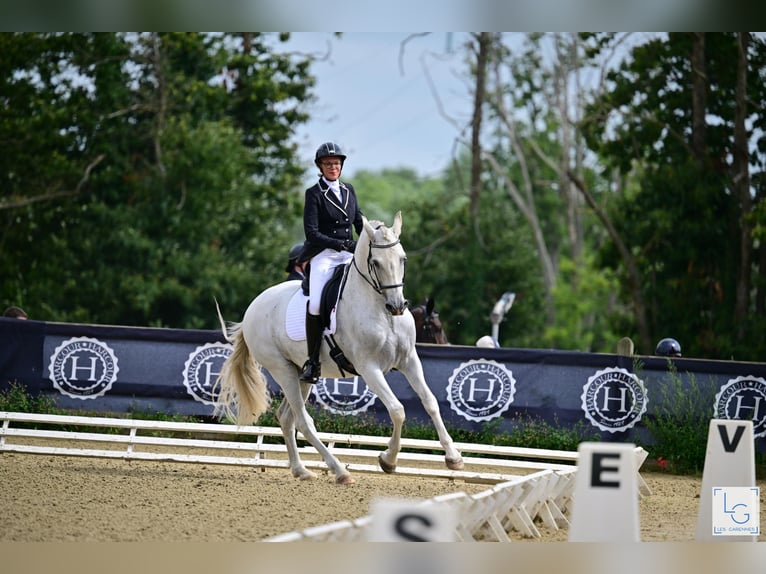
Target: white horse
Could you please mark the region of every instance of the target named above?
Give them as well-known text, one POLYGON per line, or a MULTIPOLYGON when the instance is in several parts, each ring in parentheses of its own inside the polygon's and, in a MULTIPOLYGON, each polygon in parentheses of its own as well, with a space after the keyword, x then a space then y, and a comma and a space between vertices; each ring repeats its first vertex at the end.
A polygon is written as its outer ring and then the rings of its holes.
MULTIPOLYGON (((406 254, 399 240, 402 223, 401 212, 397 212, 392 228, 364 219, 364 228, 357 245, 342 297, 337 306, 335 340, 373 393, 383 402, 393 423, 393 431, 387 449, 378 456, 380 467, 387 473, 395 472, 405 414, 401 403, 392 391, 384 375, 394 369, 400 371, 420 398, 436 429, 445 454, 446 467, 455 470, 463 469, 463 459, 444 425, 436 399, 426 383, 421 362, 415 348, 416 334, 414 321, 403 295, 403 283, 406 254)), ((283 390, 284 398, 277 412, 287 449, 292 476, 302 480, 317 478, 300 460, 296 437, 296 428, 322 456, 339 484, 351 484, 355 482, 347 470, 318 438, 314 422, 304 406, 312 385, 299 382, 299 375, 307 354, 305 342, 292 340, 286 333, 285 319, 288 303, 300 286, 296 281, 281 283, 266 289, 253 300, 246 311, 242 322, 231 325, 228 332, 221 317, 224 334, 234 346, 234 351, 224 364, 217 384, 220 389, 216 407, 216 414, 235 418, 238 425, 252 424, 269 406, 270 398, 262 368, 266 369, 283 390)), ((323 377, 344 377, 329 355, 327 345, 324 341, 321 356, 323 377)))

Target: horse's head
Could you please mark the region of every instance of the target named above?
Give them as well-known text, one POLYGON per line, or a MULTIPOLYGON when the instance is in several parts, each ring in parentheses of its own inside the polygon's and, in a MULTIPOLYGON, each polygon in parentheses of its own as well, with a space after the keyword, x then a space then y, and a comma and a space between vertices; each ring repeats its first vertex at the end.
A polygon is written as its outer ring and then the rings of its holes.
POLYGON ((425 302, 412 309, 411 312, 415 321, 416 331, 416 342, 423 343, 430 343, 447 345, 449 342, 443 329, 443 326, 438 313, 434 309, 435 304, 433 298, 426 298, 425 302))
POLYGON ((385 307, 391 315, 397 316, 402 315, 408 306, 408 301, 404 298, 403 291, 406 254, 399 240, 402 223, 401 212, 397 212, 392 227, 386 227, 383 223, 375 221, 371 222, 363 218, 364 230, 357 247, 355 254, 355 264, 364 279, 380 294, 385 298, 385 307))

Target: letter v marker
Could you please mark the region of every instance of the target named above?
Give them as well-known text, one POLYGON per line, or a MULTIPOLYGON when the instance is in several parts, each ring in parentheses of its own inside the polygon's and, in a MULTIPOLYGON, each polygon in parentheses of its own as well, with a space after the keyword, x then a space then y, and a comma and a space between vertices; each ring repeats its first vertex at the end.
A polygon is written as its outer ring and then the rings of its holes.
POLYGON ((700 496, 700 503, 695 540, 709 542, 755 541, 758 537, 742 536, 728 536, 722 535, 712 536, 713 487, 755 487, 755 462, 753 421, 718 419, 711 419, 709 426, 707 445, 700 496))
POLYGON ((745 425, 737 425, 733 441, 730 441, 726 426, 722 424, 717 424, 717 426, 721 440, 722 445, 726 453, 731 453, 735 452, 745 430, 745 425))

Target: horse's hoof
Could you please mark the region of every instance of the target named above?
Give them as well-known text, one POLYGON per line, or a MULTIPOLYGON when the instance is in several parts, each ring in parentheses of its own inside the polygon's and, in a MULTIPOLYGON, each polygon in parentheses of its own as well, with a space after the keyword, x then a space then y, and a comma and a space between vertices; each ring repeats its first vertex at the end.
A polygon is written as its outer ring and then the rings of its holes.
POLYGON ((453 470, 464 470, 464 462, 462 458, 454 459, 445 458, 446 465, 448 469, 453 470))
POLYGON ((395 472, 396 468, 396 464, 390 464, 383 459, 382 455, 378 456, 379 465, 384 472, 384 473, 391 474, 395 472))
POLYGON ((310 471, 304 469, 302 472, 293 473, 294 477, 300 479, 298 480, 305 481, 314 480, 317 478, 316 474, 310 471))
POLYGON ((355 484, 356 480, 349 474, 343 474, 345 475, 338 476, 336 479, 336 483, 342 485, 347 486, 355 484))

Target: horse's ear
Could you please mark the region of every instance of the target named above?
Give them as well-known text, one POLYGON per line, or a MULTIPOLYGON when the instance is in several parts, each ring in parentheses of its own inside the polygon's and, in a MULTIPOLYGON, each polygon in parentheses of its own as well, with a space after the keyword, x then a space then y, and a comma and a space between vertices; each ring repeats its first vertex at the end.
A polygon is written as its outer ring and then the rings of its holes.
POLYGON ((396 236, 399 237, 401 232, 402 222, 402 220, 401 211, 397 211, 396 215, 395 216, 393 226, 393 230, 396 236))
POLYGON ((433 298, 431 297, 427 297, 426 300, 426 313, 430 315, 433 311, 435 306, 435 302, 433 298))
POLYGON ((372 241, 374 237, 375 231, 375 230, 369 222, 367 218, 363 215, 362 220, 364 229, 369 239, 372 241))

